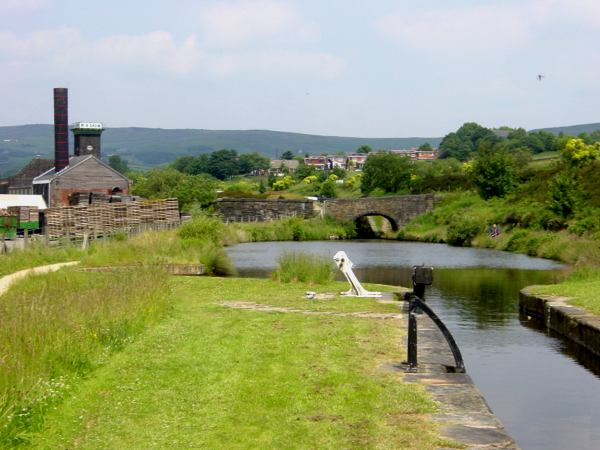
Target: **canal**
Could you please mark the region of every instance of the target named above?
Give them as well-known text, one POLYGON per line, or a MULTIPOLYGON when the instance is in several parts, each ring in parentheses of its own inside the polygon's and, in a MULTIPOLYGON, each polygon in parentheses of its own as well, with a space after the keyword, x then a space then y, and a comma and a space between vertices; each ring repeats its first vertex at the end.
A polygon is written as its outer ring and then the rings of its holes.
POLYGON ((528 285, 553 283, 560 279, 565 268, 556 262, 515 254, 484 249, 458 248, 443 245, 372 240, 374 241, 276 242, 240 244, 227 249, 241 276, 267 276, 276 266, 278 257, 285 251, 300 251, 331 257, 339 250, 344 250, 355 265, 354 269, 360 281, 409 286, 413 265, 423 264, 434 267, 434 283, 426 293, 427 301, 450 329, 462 351, 468 373, 483 393, 491 408, 502 421, 510 434, 524 450, 599 449, 600 442, 600 370, 597 358, 549 333, 532 318, 519 316, 518 291, 528 285))

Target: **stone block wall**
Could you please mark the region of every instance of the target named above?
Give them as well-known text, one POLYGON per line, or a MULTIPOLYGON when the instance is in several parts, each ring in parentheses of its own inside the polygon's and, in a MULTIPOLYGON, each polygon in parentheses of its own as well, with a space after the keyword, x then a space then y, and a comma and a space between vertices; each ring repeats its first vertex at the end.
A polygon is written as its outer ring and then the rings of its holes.
POLYGON ((225 198, 218 200, 216 205, 218 214, 227 222, 259 222, 280 219, 295 216, 306 218, 314 217, 315 213, 312 200, 268 199, 225 198))

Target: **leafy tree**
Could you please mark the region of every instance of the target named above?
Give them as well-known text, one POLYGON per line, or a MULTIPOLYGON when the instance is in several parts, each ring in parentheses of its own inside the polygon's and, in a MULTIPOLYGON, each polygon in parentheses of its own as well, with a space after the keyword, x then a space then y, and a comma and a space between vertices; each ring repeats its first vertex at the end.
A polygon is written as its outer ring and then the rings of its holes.
POLYGON ((280 159, 285 160, 290 160, 294 159, 294 154, 292 151, 288 150, 288 151, 283 152, 280 158, 280 159))
POLYGON ((429 142, 424 142, 426 143, 421 144, 418 148, 419 151, 432 151, 433 149, 429 142))
POLYGON ((550 193, 551 197, 550 204, 550 209, 561 218, 567 219, 573 216, 576 206, 578 194, 578 183, 576 179, 571 176, 568 172, 562 172, 552 179, 550 186, 550 193))
POLYGON ((462 125, 456 132, 450 133, 444 137, 439 147, 441 152, 439 158, 455 158, 461 161, 465 161, 471 157, 478 147, 481 142, 486 141, 494 143, 498 142, 499 138, 490 130, 474 122, 470 122, 462 125))
POLYGON ((593 131, 590 135, 590 139, 594 142, 600 142, 600 129, 593 131))
POLYGON ((356 153, 363 154, 367 154, 372 152, 374 150, 368 145, 362 145, 357 148, 356 153))
POLYGON ((472 170, 473 182, 477 187, 482 198, 487 199, 494 197, 503 197, 513 189, 517 183, 515 164, 507 149, 502 146, 494 146, 488 143, 481 145, 474 161, 472 170))
POLYGON ((313 166, 308 165, 301 163, 298 167, 295 173, 295 176, 297 180, 302 180, 309 176, 316 175, 317 171, 317 169, 313 166))
POLYGON ((370 155, 367 159, 363 168, 363 174, 361 186, 361 192, 367 194, 377 188, 389 193, 396 192, 409 187, 412 170, 411 162, 406 158, 395 154, 387 153, 370 155))
POLYGON ((184 174, 172 168, 161 168, 159 169, 153 169, 143 176, 136 175, 134 181, 132 192, 136 195, 151 199, 166 198, 174 197, 178 199, 181 210, 186 210, 193 204, 198 204, 202 206, 206 206, 214 201, 217 195, 216 190, 218 186, 218 181, 213 177, 207 174, 195 175, 184 174))
POLYGON ((201 154, 195 157, 193 156, 187 156, 179 157, 173 162, 171 166, 180 172, 192 175, 196 175, 202 173, 209 173, 209 154, 201 154))
POLYGON ((126 160, 122 158, 118 155, 111 155, 108 159, 108 163, 110 167, 122 174, 127 174, 130 170, 127 160, 126 160))
POLYGON ((193 164, 195 160, 195 156, 180 156, 182 157, 177 157, 171 165, 171 167, 180 172, 185 173, 189 173, 189 167, 193 164))
POLYGON ((172 190, 171 195, 179 200, 180 209, 187 212, 192 205, 198 205, 202 207, 206 207, 213 203, 217 198, 218 181, 213 177, 207 174, 201 174, 197 175, 188 175, 184 176, 180 183, 172 190))
POLYGON ((211 153, 208 159, 208 173, 218 179, 224 180, 238 174, 240 167, 236 150, 230 149, 223 149, 211 153))
POLYGON ((246 153, 239 156, 239 168, 240 174, 247 174, 260 169, 268 169, 270 165, 270 159, 256 152, 246 153))

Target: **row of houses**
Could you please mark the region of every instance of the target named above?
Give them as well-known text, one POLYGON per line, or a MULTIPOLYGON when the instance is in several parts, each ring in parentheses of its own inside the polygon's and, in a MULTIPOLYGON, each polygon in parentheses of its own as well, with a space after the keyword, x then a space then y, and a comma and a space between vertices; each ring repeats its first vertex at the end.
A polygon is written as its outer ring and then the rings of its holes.
MULTIPOLYGON (((314 167, 319 170, 329 170, 335 168, 361 170, 370 154, 363 154, 315 156, 304 157, 303 164, 314 167)), ((438 149, 425 150, 421 150, 417 148, 402 150, 391 150, 390 153, 406 157, 413 161, 431 161, 436 159, 438 155, 438 149)), ((286 171, 292 173, 296 171, 300 163, 298 160, 272 160, 269 172, 278 175, 286 171)))

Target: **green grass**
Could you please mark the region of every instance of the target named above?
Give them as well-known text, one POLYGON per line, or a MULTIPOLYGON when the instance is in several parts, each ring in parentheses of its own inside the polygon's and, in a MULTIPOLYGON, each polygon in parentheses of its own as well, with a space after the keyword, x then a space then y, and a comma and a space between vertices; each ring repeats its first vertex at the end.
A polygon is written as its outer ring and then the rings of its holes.
POLYGON ((0 414, 0 447, 10 447, 27 442, 30 433, 40 427, 45 413, 58 402, 85 376, 107 361, 112 353, 123 348, 148 325, 157 322, 168 308, 166 274, 155 270, 142 270, 130 273, 92 274, 63 269, 56 273, 32 277, 14 286, 0 298, 0 414))
POLYGON ((333 266, 328 258, 301 252, 284 252, 278 259, 278 267, 273 273, 273 278, 278 281, 286 283, 295 282, 303 282, 322 284, 329 282, 333 279, 333 266))
MULTIPOLYGON (((381 363, 401 360, 400 329, 394 321, 245 311, 221 307, 218 303, 225 300, 252 301, 312 309, 319 303, 339 311, 346 311, 347 300, 319 302, 305 300, 303 294, 308 285, 299 284, 283 285, 266 280, 199 278, 189 279, 176 278, 172 280, 175 310, 171 318, 145 333, 77 389, 76 393, 47 418, 44 428, 32 441, 32 448, 326 448, 402 448, 429 449, 449 444, 437 438, 436 426, 425 416, 436 410, 421 386, 403 383, 400 374, 380 369, 381 363)), ((372 299, 355 301, 365 310, 391 307, 377 304, 372 299)), ((340 289, 339 282, 326 287, 340 289)))
POLYGON ((575 271, 564 282, 555 285, 537 286, 532 289, 532 293, 544 295, 553 295, 569 298, 568 303, 573 305, 582 307, 592 313, 600 316, 600 298, 597 293, 600 292, 600 269, 596 268, 583 268, 575 271))
POLYGON ((79 260, 84 253, 79 248, 75 247, 52 248, 40 242, 34 242, 32 241, 27 249, 11 251, 9 254, 0 255, 0 276, 6 275, 20 270, 43 265, 75 260, 79 260))

